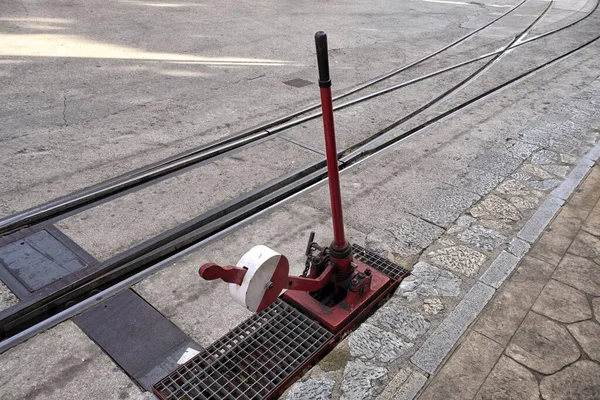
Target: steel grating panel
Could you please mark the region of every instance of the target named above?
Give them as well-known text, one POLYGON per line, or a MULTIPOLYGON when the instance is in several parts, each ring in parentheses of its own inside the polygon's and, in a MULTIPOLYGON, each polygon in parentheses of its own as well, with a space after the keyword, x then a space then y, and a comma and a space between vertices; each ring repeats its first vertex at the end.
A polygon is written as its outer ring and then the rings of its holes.
POLYGON ((385 258, 382 257, 356 244, 352 244, 352 251, 355 258, 385 274, 395 280, 399 280, 409 272, 407 270, 385 258))
POLYGON ((267 397, 316 354, 333 338, 333 334, 294 308, 279 299, 265 310, 252 316, 199 354, 154 385, 155 392, 165 400, 226 399, 262 399, 267 397))

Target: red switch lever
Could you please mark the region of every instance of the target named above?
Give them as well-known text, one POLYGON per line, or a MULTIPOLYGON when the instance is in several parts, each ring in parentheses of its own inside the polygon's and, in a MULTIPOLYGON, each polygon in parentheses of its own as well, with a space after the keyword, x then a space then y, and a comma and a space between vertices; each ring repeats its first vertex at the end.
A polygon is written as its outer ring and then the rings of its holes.
POLYGON ((226 282, 241 285, 244 277, 248 269, 240 268, 232 266, 220 266, 214 263, 207 263, 202 266, 199 271, 199 275, 206 280, 210 280, 221 279, 226 282))

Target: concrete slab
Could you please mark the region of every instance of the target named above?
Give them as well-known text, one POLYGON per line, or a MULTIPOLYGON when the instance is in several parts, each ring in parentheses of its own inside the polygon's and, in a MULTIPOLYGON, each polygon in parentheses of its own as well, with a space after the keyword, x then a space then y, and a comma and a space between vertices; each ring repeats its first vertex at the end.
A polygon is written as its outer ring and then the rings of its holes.
POLYGON ((113 362, 107 355, 72 322, 68 321, 61 324, 0 355, 0 386, 5 398, 54 399, 81 398, 83 393, 87 399, 103 399, 107 398, 122 399, 134 398, 142 392, 113 362))

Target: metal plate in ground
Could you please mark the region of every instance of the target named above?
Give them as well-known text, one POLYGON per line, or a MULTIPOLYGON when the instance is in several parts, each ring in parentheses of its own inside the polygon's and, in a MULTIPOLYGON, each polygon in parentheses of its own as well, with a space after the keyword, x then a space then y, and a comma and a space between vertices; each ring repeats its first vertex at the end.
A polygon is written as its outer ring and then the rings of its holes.
POLYGON ((262 312, 255 314, 188 362, 174 371, 154 386, 155 391, 163 400, 198 399, 267 399, 285 380, 290 378, 307 362, 326 346, 333 335, 317 323, 279 299, 262 312))
POLYGON ((352 252, 355 258, 385 274, 395 280, 399 280, 407 274, 409 274, 407 270, 385 258, 382 257, 358 245, 354 244, 352 246, 352 252))
POLYGON ((295 78, 287 81, 282 82, 287 85, 299 88, 302 87, 303 87, 314 84, 313 83, 313 82, 299 78, 295 78))
POLYGON ((28 291, 32 292, 88 266, 93 262, 93 258, 85 253, 75 244, 71 242, 65 237, 59 239, 44 229, 16 241, 0 247, 0 265, 17 279, 28 291))
POLYGON ((74 322, 131 376, 148 389, 167 373, 177 367, 177 361, 185 351, 189 348, 199 351, 204 350, 172 323, 132 290, 127 290, 74 318, 74 322))

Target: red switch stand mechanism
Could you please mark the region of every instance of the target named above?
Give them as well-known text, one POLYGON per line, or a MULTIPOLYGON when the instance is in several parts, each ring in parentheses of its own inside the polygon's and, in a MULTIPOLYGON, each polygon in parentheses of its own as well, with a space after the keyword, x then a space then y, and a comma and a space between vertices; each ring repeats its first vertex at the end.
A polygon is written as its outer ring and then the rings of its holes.
POLYGON ((306 250, 306 266, 302 276, 289 276, 289 264, 286 257, 263 245, 256 246, 244 254, 236 266, 220 266, 211 263, 203 265, 200 269, 200 276, 207 280, 220 279, 229 283, 230 294, 239 303, 254 312, 262 311, 276 300, 286 288, 283 300, 295 306, 320 322, 332 332, 337 333, 342 331, 374 305, 379 297, 385 294, 392 284, 392 279, 384 274, 353 258, 350 244, 345 238, 332 102, 326 33, 320 31, 315 35, 327 163, 333 226, 333 240, 329 247, 322 247, 314 242, 314 231, 310 236, 306 250))

